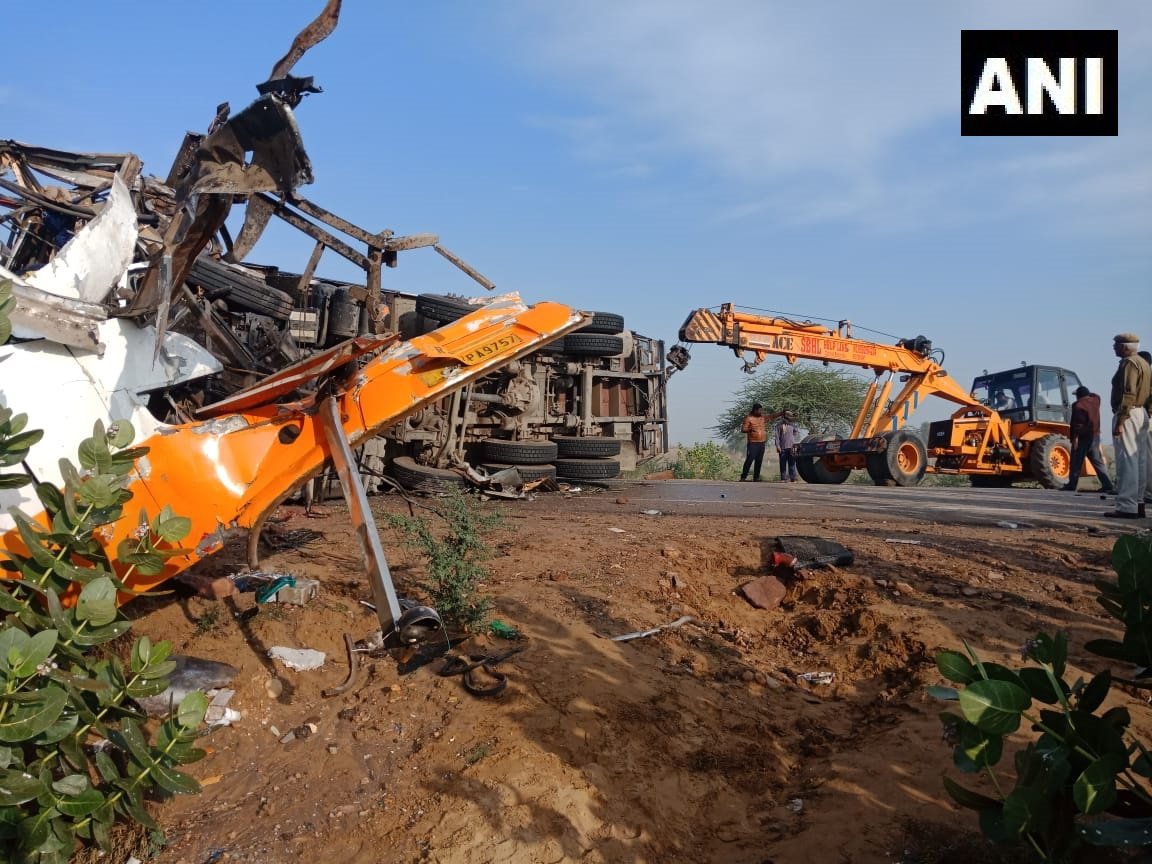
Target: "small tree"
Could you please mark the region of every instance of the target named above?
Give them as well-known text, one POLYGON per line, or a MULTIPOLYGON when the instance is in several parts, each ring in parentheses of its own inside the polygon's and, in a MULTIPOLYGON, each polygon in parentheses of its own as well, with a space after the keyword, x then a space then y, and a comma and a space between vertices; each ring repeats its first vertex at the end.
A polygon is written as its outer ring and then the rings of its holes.
POLYGON ((800 426, 814 432, 842 434, 850 429, 863 401, 868 382, 851 370, 823 368, 817 365, 791 365, 782 362, 770 367, 747 381, 735 394, 735 401, 718 419, 712 429, 725 439, 739 442, 741 422, 756 401, 775 412, 787 408, 793 412, 800 426))
POLYGON ((436 608, 445 619, 468 630, 476 630, 483 624, 491 606, 491 599, 478 593, 478 585, 488 575, 483 563, 492 557, 492 550, 484 541, 483 537, 502 523, 499 513, 485 513, 479 505, 459 489, 451 489, 437 507, 426 507, 443 522, 443 536, 439 536, 427 519, 401 514, 383 514, 385 524, 400 532, 405 544, 426 556, 428 580, 424 587, 436 608))

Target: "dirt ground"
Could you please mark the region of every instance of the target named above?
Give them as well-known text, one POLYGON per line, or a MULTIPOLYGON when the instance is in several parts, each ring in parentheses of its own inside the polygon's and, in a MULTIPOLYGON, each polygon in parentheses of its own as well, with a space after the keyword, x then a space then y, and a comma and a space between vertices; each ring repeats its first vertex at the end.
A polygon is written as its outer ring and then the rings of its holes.
MULTIPOLYGON (((1008 531, 926 522, 645 515, 633 504, 614 505, 600 492, 574 496, 487 504, 505 516, 484 590, 495 599, 494 617, 522 632, 516 643, 487 635, 465 641, 460 650, 482 653, 524 648, 500 666, 510 682, 500 698, 476 699, 458 677, 439 677, 440 659, 402 675, 394 657, 365 659, 358 685, 342 696, 322 697, 346 675, 343 633, 361 640, 377 628, 345 509, 332 502, 327 518, 313 519, 290 507, 284 526, 323 533, 308 545, 265 555, 263 568, 321 580, 320 597, 305 606, 255 605, 252 593, 220 602, 194 598, 135 601, 136 632, 171 640, 178 652, 236 665, 234 706, 244 718, 208 736, 209 757, 189 768, 204 786, 202 794, 166 802, 156 810, 170 843, 155 859, 163 864, 314 861, 367 862, 717 862, 721 863, 1000 861, 976 835, 975 818, 946 801, 940 779, 954 768, 927 685, 939 682, 932 655, 965 639, 988 658, 1016 664, 1020 644, 1039 631, 1066 630, 1076 673, 1097 670, 1083 642, 1115 631, 1093 601, 1092 579, 1108 576, 1112 537, 1071 528, 1008 531), (852 567, 808 572, 777 611, 757 611, 733 590, 763 572, 765 551, 779 535, 817 535, 844 543, 856 556, 852 567), (308 647, 327 652, 323 668, 298 673, 265 656, 271 646, 308 647), (604 638, 671 622, 686 613, 702 622, 627 643, 604 638), (831 684, 807 684, 796 677, 804 672, 832 672, 831 684), (315 733, 281 744, 284 733, 310 723, 315 733)), ((421 577, 421 561, 386 528, 381 533, 401 592, 421 577)), ((200 566, 202 572, 232 574, 243 559, 242 540, 200 566)), ((1152 729, 1146 706, 1131 694, 1115 693, 1113 701, 1131 706, 1139 735, 1152 729)), ((402 498, 373 498, 376 509, 407 512, 402 498)))

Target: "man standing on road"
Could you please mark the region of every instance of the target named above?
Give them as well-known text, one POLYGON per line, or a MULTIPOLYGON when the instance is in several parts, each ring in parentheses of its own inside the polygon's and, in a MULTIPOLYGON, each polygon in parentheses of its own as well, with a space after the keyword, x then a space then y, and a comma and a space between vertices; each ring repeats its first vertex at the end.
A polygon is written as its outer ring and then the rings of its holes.
POLYGON ((1144 359, 1138 356, 1139 338, 1135 333, 1123 333, 1114 337, 1114 352, 1120 359, 1118 369, 1112 380, 1111 405, 1114 414, 1113 433, 1116 457, 1117 487, 1116 509, 1104 515, 1114 518, 1135 519, 1145 517, 1144 493, 1146 485, 1149 457, 1148 412, 1146 406, 1149 401, 1152 384, 1152 369, 1144 359))
POLYGON ((759 482, 766 445, 767 437, 767 422, 781 417, 783 413, 777 413, 765 415, 761 403, 754 403, 742 423, 741 430, 747 437, 747 445, 746 458, 743 465, 740 478, 742 482, 747 480, 751 468, 753 481, 759 482))
MULTIPOLYGON (((1150 387, 1150 397, 1145 406, 1148 417, 1148 450, 1146 480, 1144 488, 1143 501, 1145 507, 1152 502, 1152 387, 1150 387)), ((1136 355, 1145 360, 1152 370, 1152 352, 1145 350, 1139 350, 1136 355)))
POLYGON ((797 464, 795 451, 799 430, 791 411, 785 410, 783 414, 783 418, 775 428, 775 443, 779 458, 780 482, 797 482, 798 478, 797 464))
POLYGON ((1076 491, 1080 474, 1086 457, 1094 468, 1100 483, 1102 493, 1106 495, 1115 494, 1115 487, 1107 473, 1107 468, 1102 457, 1099 446, 1100 424, 1100 397, 1092 392, 1085 386, 1081 385, 1075 392, 1077 399, 1071 406, 1070 429, 1070 437, 1073 449, 1069 480, 1063 491, 1076 491))

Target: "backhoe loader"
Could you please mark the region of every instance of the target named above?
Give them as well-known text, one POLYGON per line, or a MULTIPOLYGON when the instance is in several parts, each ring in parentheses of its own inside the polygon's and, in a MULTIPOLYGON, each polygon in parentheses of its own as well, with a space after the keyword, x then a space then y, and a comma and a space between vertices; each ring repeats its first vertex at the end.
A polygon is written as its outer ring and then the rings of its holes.
MULTIPOLYGON (((731 347, 749 372, 770 356, 784 357, 789 363, 809 359, 870 369, 874 376, 847 437, 812 433, 798 445, 798 471, 805 482, 821 484, 843 483, 854 469, 864 469, 877 485, 913 486, 919 484, 926 473, 969 476, 974 486, 1010 485, 1016 481, 1034 480, 1046 488, 1061 488, 1068 480, 1071 461, 1068 421, 1071 402, 1079 380, 1073 371, 1047 366, 1027 366, 978 377, 970 389, 964 389, 941 367, 942 355, 924 335, 901 340, 891 346, 853 337, 850 321, 839 321, 835 330, 816 323, 740 311, 732 304, 723 304, 717 312, 703 307, 692 312, 678 332, 681 342, 718 344, 731 347), (906 425, 911 415, 926 396, 937 396, 959 406, 949 419, 930 423, 927 442, 906 425)), ((687 363, 688 353, 679 345, 669 351, 669 360, 681 368, 687 363)))

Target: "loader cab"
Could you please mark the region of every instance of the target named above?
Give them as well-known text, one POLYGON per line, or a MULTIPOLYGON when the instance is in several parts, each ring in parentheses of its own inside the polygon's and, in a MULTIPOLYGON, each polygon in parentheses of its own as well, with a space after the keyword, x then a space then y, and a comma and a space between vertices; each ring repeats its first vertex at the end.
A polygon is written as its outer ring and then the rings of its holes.
POLYGON ((1078 376, 1070 370, 1047 366, 1022 366, 1015 369, 978 376, 973 383, 971 393, 974 398, 993 408, 1012 423, 1030 422, 1069 423, 1071 403, 1075 401, 1074 391, 1081 384, 1078 376))

